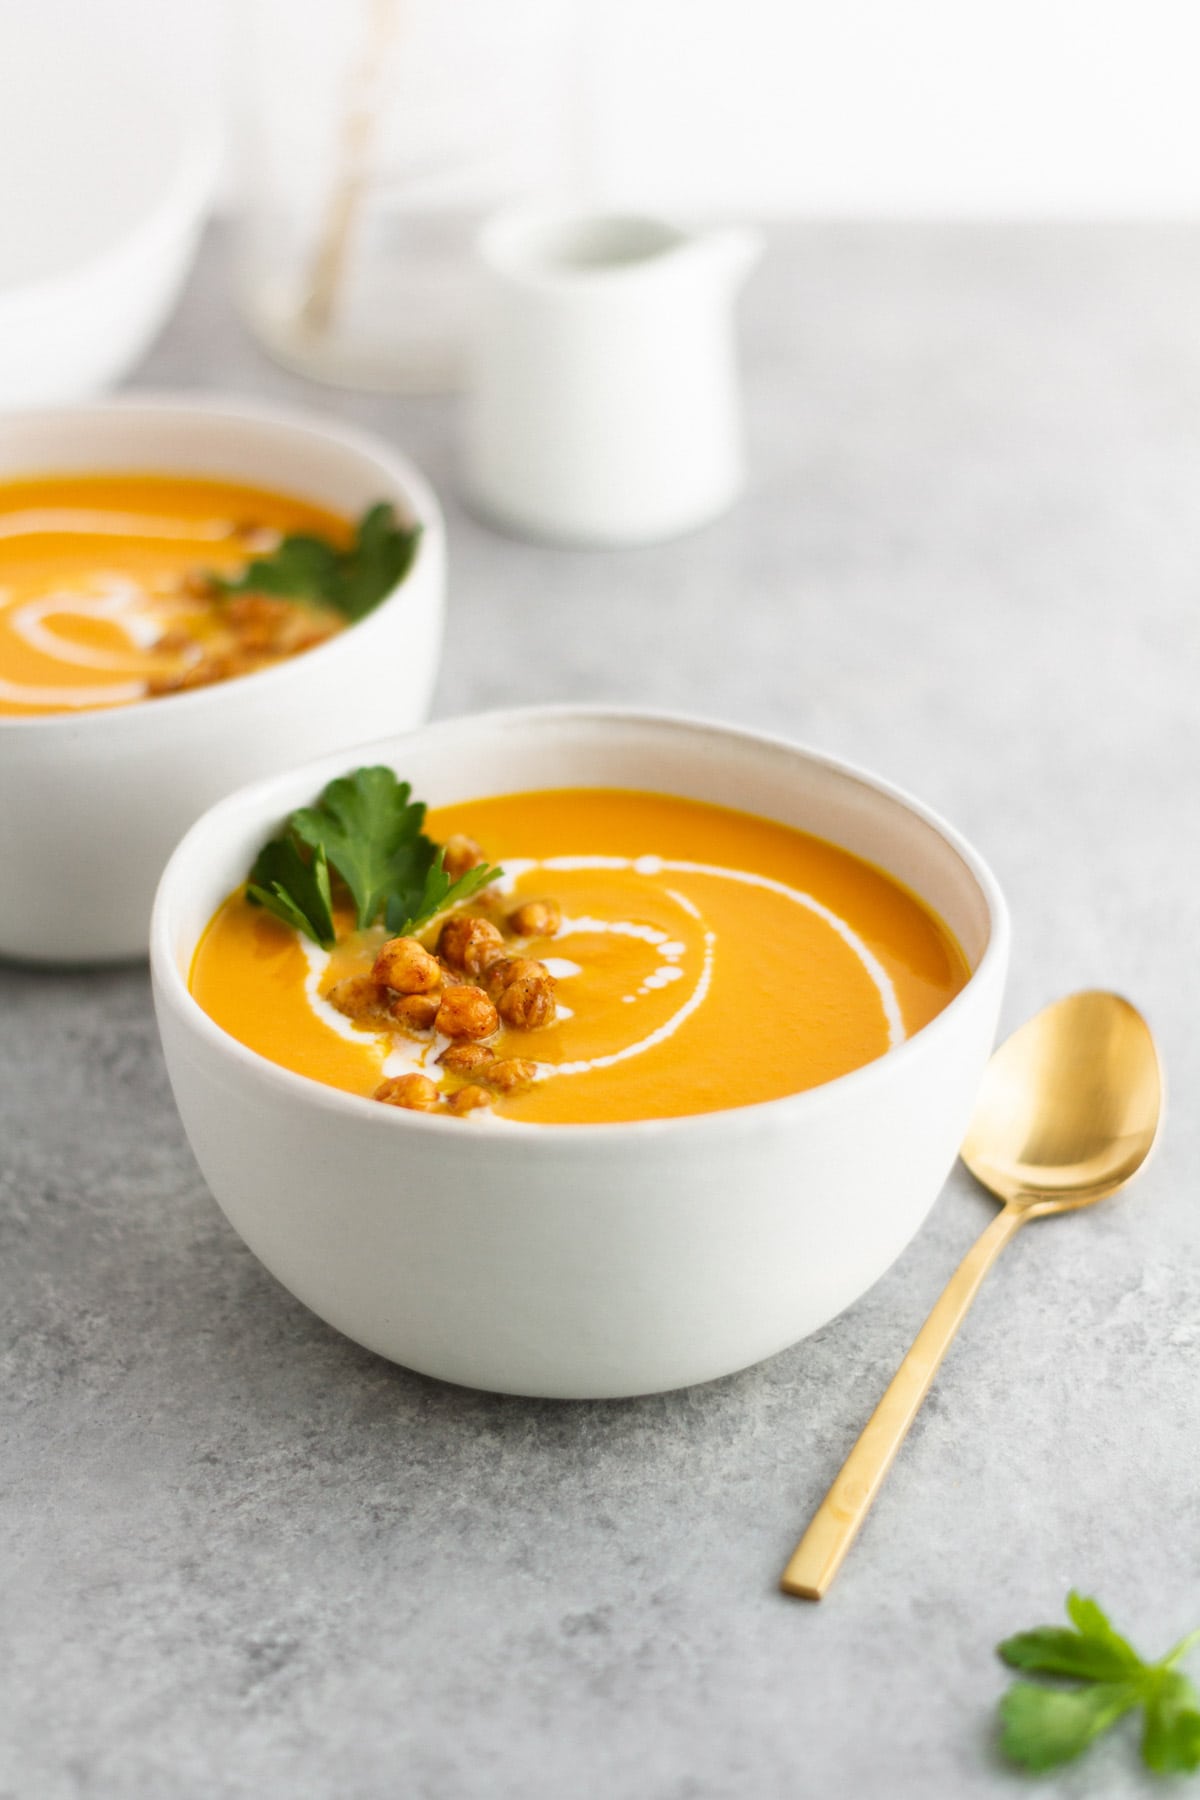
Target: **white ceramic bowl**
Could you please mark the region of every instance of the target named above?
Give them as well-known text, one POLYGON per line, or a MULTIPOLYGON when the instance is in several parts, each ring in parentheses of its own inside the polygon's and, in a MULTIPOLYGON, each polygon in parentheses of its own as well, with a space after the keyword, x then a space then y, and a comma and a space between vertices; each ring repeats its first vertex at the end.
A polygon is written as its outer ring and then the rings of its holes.
POLYGON ((0 716, 0 843, 5 849, 0 888, 0 954, 45 962, 105 961, 145 954, 154 889, 170 851, 184 830, 215 800, 256 779, 364 737, 408 728, 426 715, 439 660, 444 592, 444 531, 436 498, 414 467, 383 442, 298 414, 226 402, 136 399, 61 411, 33 412, 0 419, 0 478, 33 471, 124 469, 216 475, 296 492, 351 515, 382 498, 423 526, 418 553, 406 578, 375 611, 324 646, 265 670, 203 689, 119 708, 31 717, 0 716))
POLYGON ((976 854, 928 810, 879 780, 787 743, 707 723, 564 707, 456 720, 339 755, 232 796, 197 824, 176 851, 161 882, 152 928, 151 963, 166 1062, 187 1133, 209 1186, 237 1232, 282 1283, 323 1318, 370 1349, 430 1375, 479 1388, 554 1397, 607 1397, 665 1390, 718 1377, 770 1355, 814 1330, 862 1294, 888 1267, 922 1223, 954 1159, 993 1038, 1007 959, 1007 911, 994 879, 976 854), (955 931, 974 972, 964 989, 931 1024, 885 1057, 824 1086, 780 1100, 691 1118, 593 1126, 460 1122, 399 1112, 285 1071, 227 1037, 188 994, 188 972, 200 933, 279 819, 348 767, 383 759, 433 804, 554 784, 624 786, 710 800, 811 830, 885 867, 927 900, 955 931))
POLYGON ((4 233, 0 237, 0 406, 56 405, 81 400, 114 382, 139 360, 172 308, 190 265, 216 178, 220 138, 211 120, 193 113, 163 82, 153 83, 100 24, 78 6, 66 41, 59 26, 30 9, 21 21, 22 55, 8 39, 9 54, 0 64, 0 156, 6 169, 21 173, 5 185, 4 233))

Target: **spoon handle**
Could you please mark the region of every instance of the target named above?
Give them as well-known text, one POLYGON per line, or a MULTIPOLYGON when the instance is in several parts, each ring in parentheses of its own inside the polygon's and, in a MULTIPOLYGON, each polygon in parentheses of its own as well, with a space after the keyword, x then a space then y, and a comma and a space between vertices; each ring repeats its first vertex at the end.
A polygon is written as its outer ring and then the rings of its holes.
POLYGON ((1025 1215, 1021 1207, 1005 1206, 983 1232, 951 1277, 795 1550, 780 1580, 784 1593, 818 1601, 829 1588, 859 1530, 957 1332, 989 1268, 1022 1223, 1025 1215))

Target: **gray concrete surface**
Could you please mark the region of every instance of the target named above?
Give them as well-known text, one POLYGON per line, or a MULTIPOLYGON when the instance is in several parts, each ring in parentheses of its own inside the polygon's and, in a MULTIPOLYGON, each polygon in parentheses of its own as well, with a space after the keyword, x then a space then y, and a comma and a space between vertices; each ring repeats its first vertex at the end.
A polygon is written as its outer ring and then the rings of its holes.
MULTIPOLYGON (((291 397, 376 427, 416 455, 447 501, 453 605, 438 712, 580 696, 694 709, 783 731, 885 771, 946 811, 991 857, 1011 899, 1017 939, 1006 1025, 1076 985, 1116 985, 1142 1004, 1160 1035, 1174 1103, 1158 1159, 1125 1200, 1026 1232, 987 1286, 834 1593, 819 1609, 776 1596, 779 1566, 989 1203, 956 1172, 919 1239, 858 1306, 771 1364, 699 1390, 617 1405, 536 1403, 451 1390, 374 1359, 317 1322, 260 1269, 216 1212, 184 1142, 162 1070, 144 970, 47 974, 0 968, 4 1390, 1 1794, 21 1800, 796 1800, 974 1800, 1024 1791, 994 1751, 998 1637, 1057 1614, 1068 1584, 1095 1591, 1151 1653, 1200 1623, 1200 1266, 1197 779, 1200 772, 1200 228, 797 228, 779 231, 744 308, 754 483, 737 512, 689 540, 638 553, 556 553, 496 537, 466 516, 456 495, 454 405, 315 390, 266 363, 230 316, 223 246, 216 240, 138 382, 291 397)), ((1147 1792, 1128 1727, 1043 1793, 1126 1796, 1147 1792)))

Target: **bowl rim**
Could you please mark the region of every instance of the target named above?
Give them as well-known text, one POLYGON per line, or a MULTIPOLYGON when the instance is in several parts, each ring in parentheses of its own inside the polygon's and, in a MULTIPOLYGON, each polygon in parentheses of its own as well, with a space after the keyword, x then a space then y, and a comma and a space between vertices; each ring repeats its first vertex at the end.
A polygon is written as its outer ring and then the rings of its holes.
MULTIPOLYGON (((406 501, 414 521, 421 529, 413 561, 397 585, 364 617, 319 646, 264 669, 168 697, 171 717, 177 708, 229 705, 231 690, 238 693, 247 682, 259 693, 262 685, 288 679, 312 657, 346 656, 346 644, 362 645, 361 632, 372 636, 381 618, 405 595, 420 572, 442 560, 445 536, 443 513, 432 485, 412 460, 373 432, 327 419, 314 410, 243 399, 233 394, 153 389, 124 393, 77 404, 13 409, 0 417, 0 435, 14 427, 94 415, 103 418, 142 413, 152 418, 203 419, 274 427, 351 452, 375 463, 406 501)), ((161 715, 162 708, 145 699, 128 705, 71 709, 32 715, 0 714, 0 736, 10 732, 92 732, 139 730, 133 721, 161 715)), ((198 478, 219 478, 219 470, 195 468, 198 478)))
POLYGON ((383 747, 421 736, 448 736, 465 727, 511 728, 523 724, 585 721, 619 728, 624 725, 680 727, 791 754, 880 794, 934 830, 960 859, 984 900, 989 920, 988 942, 967 981, 941 1012, 900 1045, 830 1081, 777 1098, 709 1112, 661 1118, 570 1123, 520 1121, 490 1115, 467 1122, 468 1141, 485 1138, 491 1154, 506 1143, 521 1157, 533 1142, 613 1144, 624 1136, 636 1143, 748 1133, 813 1116, 849 1093, 870 1092, 901 1060, 913 1062, 945 1035, 989 975, 1006 967, 1010 938, 1010 914, 999 883, 983 857, 940 815, 900 787, 852 763, 775 733, 766 733, 698 715, 628 706, 562 703, 461 714, 363 745, 351 746, 237 790, 205 811, 179 842, 160 877, 152 914, 149 951, 156 1006, 168 1006, 180 1024, 248 1074, 289 1099, 365 1123, 373 1115, 384 1128, 443 1134, 446 1120, 379 1104, 276 1064, 226 1033, 197 1002, 175 962, 169 927, 175 887, 194 840, 224 813, 239 813, 312 769, 318 782, 332 761, 394 756, 383 747))

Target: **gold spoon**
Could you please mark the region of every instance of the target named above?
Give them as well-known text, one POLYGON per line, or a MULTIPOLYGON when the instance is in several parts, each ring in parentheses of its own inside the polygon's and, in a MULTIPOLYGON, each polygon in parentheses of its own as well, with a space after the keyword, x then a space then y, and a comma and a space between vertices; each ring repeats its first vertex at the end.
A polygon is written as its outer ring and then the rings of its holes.
POLYGON ((1145 1020, 1131 1004, 1110 992, 1085 990, 1048 1005, 1005 1042, 988 1064, 961 1156, 973 1176, 1004 1203, 951 1278, 790 1559, 780 1584, 785 1593, 818 1601, 831 1585, 985 1276, 1002 1249, 1026 1221, 1084 1207, 1116 1191, 1136 1174, 1153 1146, 1162 1113, 1162 1083, 1154 1041, 1145 1020))

